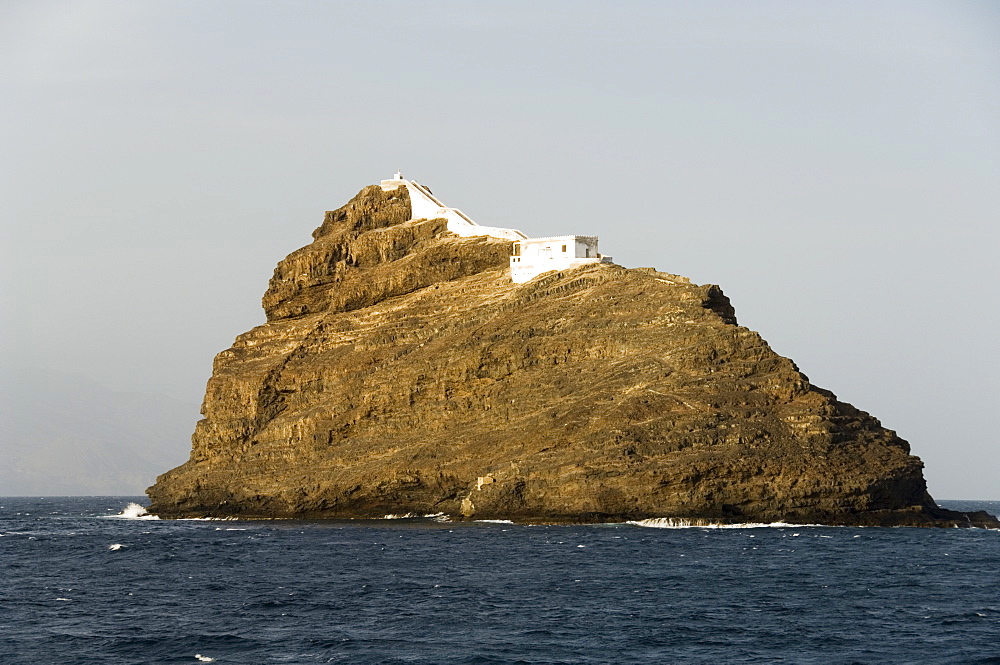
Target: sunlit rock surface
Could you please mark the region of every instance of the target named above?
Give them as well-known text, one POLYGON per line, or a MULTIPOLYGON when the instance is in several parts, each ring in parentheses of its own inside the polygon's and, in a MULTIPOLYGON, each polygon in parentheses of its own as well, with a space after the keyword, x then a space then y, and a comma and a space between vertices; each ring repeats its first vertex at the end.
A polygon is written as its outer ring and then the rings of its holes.
POLYGON ((405 514, 527 521, 599 521, 674 517, 722 522, 774 521, 874 525, 995 525, 986 513, 970 515, 939 510, 927 492, 920 459, 909 454, 909 445, 872 417, 811 384, 792 361, 776 354, 758 334, 737 324, 732 306, 717 286, 698 286, 670 273, 601 264, 545 274, 525 284, 513 285, 507 270, 510 241, 487 237, 456 237, 442 220, 412 220, 406 188, 386 192, 372 185, 325 219, 309 244, 279 263, 263 300, 267 323, 239 336, 233 346, 217 356, 188 462, 160 476, 149 492, 152 511, 166 517, 197 516, 369 518, 405 514))

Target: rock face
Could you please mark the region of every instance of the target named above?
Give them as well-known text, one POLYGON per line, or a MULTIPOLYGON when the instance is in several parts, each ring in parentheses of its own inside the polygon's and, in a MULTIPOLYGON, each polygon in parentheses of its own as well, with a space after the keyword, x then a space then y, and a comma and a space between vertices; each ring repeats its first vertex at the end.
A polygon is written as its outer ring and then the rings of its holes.
POLYGON ((380 518, 388 514, 445 514, 451 517, 527 521, 592 521, 672 517, 716 521, 785 521, 842 524, 996 524, 988 515, 954 513, 937 508, 926 490, 920 459, 909 454, 909 445, 870 416, 811 384, 791 360, 775 354, 758 334, 738 325, 730 303, 717 286, 697 286, 676 275, 603 263, 545 275, 516 286, 507 275, 508 240, 450 235, 443 220, 411 220, 406 188, 385 192, 373 185, 327 216, 309 244, 279 263, 263 300, 268 322, 238 337, 233 346, 216 357, 188 462, 160 476, 149 492, 153 512, 165 517, 198 516, 380 518))

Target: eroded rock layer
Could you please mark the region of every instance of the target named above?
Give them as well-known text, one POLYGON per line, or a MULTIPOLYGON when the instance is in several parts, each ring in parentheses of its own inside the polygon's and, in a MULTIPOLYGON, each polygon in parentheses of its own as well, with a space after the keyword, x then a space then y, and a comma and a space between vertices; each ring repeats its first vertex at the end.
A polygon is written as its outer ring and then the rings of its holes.
POLYGON ((412 220, 405 188, 390 192, 369 186, 341 209, 328 213, 313 242, 280 262, 263 300, 268 322, 244 334, 216 358, 189 462, 160 476, 149 492, 152 511, 162 516, 369 517, 404 514, 539 521, 639 519, 669 517, 731 521, 783 521, 843 524, 988 524, 990 517, 940 511, 927 493, 919 459, 909 454, 909 445, 868 414, 811 385, 791 360, 775 354, 758 334, 736 324, 733 308, 717 286, 697 286, 676 275, 604 264, 547 274, 521 286, 512 284, 506 270, 509 242, 487 237, 460 238, 448 233, 443 220, 412 220))

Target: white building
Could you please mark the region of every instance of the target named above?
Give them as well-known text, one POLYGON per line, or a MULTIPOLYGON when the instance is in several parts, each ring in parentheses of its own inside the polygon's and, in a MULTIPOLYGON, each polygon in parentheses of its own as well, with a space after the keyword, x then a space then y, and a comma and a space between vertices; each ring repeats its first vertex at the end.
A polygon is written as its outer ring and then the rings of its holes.
POLYGON ((611 262, 611 257, 605 257, 598 253, 598 238, 594 236, 578 236, 574 235, 539 238, 529 238, 519 230, 514 229, 479 225, 458 209, 447 207, 425 187, 416 182, 403 179, 401 173, 397 172, 392 179, 380 181, 383 191, 390 191, 404 185, 409 192, 412 219, 447 219, 448 231, 464 237, 485 235, 513 241, 510 268, 513 283, 523 283, 543 273, 555 270, 563 270, 591 263, 611 262))
POLYGON ((594 236, 568 235, 538 238, 527 238, 514 243, 510 260, 511 279, 516 283, 526 282, 538 275, 552 270, 563 270, 593 263, 610 263, 612 259, 598 253, 598 238, 594 236))

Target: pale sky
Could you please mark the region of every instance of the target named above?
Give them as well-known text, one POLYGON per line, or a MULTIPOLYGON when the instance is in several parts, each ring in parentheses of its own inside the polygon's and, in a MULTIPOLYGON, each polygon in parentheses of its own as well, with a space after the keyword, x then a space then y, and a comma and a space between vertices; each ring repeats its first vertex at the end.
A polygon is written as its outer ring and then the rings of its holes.
POLYGON ((1000 4, 992 1, 440 2, 71 1, 5 0, 0 6, 0 336, 0 353, 22 365, 80 374, 113 390, 151 393, 198 404, 215 354, 264 318, 259 302, 277 260, 306 243, 324 214, 398 168, 483 224, 518 227, 530 235, 597 234, 603 251, 627 267, 650 266, 723 286, 743 324, 757 331, 817 384, 876 416, 924 458, 931 493, 938 499, 1000 499, 1000 457, 994 420, 998 413, 1000 236, 1000 4))

